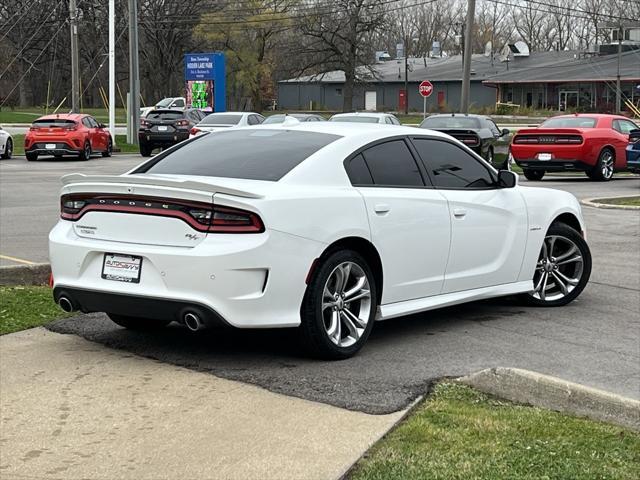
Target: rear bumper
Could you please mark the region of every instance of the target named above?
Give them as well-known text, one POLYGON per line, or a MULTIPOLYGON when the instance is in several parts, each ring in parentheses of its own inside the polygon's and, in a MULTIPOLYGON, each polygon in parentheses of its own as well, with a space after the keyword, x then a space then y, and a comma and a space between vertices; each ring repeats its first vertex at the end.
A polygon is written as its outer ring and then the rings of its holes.
POLYGON ((531 159, 514 159, 515 163, 521 168, 531 170, 542 170, 551 172, 554 171, 587 171, 593 169, 593 166, 577 159, 567 159, 548 161, 543 161, 533 158, 531 159))
POLYGON ((209 307, 195 302, 165 299, 118 293, 112 293, 96 291, 61 285, 57 285, 54 289, 53 294, 56 304, 61 297, 68 298, 75 310, 79 310, 85 313, 98 312, 107 312, 119 315, 180 322, 187 313, 195 313, 206 325, 217 326, 228 324, 216 311, 209 307))
POLYGON ((150 132, 139 132, 139 142, 151 145, 172 145, 180 142, 189 138, 189 131, 185 132, 175 132, 163 134, 156 133, 150 132))
POLYGON ((46 143, 42 142, 38 142, 34 143, 30 147, 25 150, 26 153, 36 153, 40 155, 78 155, 81 153, 81 149, 73 147, 67 143, 59 142, 50 142, 56 145, 55 148, 51 149, 46 148, 46 143))
POLYGON ((305 280, 314 259, 320 256, 326 245, 322 243, 272 230, 252 235, 228 234, 210 234, 194 247, 151 245, 109 241, 79 237, 74 231, 72 222, 60 220, 49 234, 50 258, 56 295, 61 291, 68 291, 77 298, 79 308, 85 311, 99 311, 134 316, 174 319, 187 306, 201 308, 207 317, 221 317, 231 326, 242 328, 291 327, 300 324, 300 309, 306 286, 305 280), (103 259, 106 252, 142 256, 140 283, 126 283, 102 278, 103 259))

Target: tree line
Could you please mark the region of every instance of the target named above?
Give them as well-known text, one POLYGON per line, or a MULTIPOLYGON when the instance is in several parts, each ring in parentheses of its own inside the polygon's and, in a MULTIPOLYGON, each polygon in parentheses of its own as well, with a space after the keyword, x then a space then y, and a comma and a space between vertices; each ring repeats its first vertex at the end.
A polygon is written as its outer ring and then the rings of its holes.
MULTIPOLYGON (((435 41, 440 45, 437 54, 450 55, 461 53, 467 0, 138 0, 139 48, 142 104, 152 104, 166 96, 179 96, 183 90, 183 55, 188 52, 225 51, 227 59, 228 108, 249 108, 261 110, 276 98, 275 84, 278 80, 334 70, 344 70, 346 78, 343 92, 345 109, 349 108, 354 88, 367 66, 373 63, 376 51, 388 51, 393 57, 400 42, 409 56, 423 57, 432 54, 435 41)), ((4 0, 0 5, 0 105, 5 106, 43 106, 69 108, 71 93, 69 11, 68 0, 4 0)), ((499 52, 505 44, 523 40, 532 51, 565 50, 589 50, 608 40, 600 27, 607 22, 627 23, 640 17, 640 0, 478 0, 471 44, 474 52, 499 52)), ((108 79, 108 2, 100 0, 78 0, 81 102, 84 107, 101 107, 105 105, 108 79)), ((128 0, 116 0, 116 56, 117 106, 123 106, 128 88, 128 0)))

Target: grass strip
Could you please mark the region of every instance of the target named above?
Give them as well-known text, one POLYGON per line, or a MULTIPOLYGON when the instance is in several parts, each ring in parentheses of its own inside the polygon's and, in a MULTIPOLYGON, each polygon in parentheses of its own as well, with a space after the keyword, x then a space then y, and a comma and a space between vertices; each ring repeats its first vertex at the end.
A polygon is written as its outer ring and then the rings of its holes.
POLYGON ((16 286, 10 287, 2 286, 0 290, 0 335, 6 334, 43 325, 53 320, 70 316, 70 314, 63 311, 54 303, 51 288, 44 286, 16 286))
POLYGON ((352 480, 426 479, 443 480, 481 479, 494 480, 564 479, 581 480, 605 479, 618 480, 635 480, 640 478, 640 434, 615 426, 533 407, 519 405, 496 399, 465 386, 448 382, 436 384, 433 394, 396 428, 375 445, 355 467, 347 477, 352 480))
POLYGON ((606 198, 598 199, 594 199, 593 202, 598 203, 611 205, 630 206, 635 206, 640 207, 640 196, 628 196, 630 197, 606 198))

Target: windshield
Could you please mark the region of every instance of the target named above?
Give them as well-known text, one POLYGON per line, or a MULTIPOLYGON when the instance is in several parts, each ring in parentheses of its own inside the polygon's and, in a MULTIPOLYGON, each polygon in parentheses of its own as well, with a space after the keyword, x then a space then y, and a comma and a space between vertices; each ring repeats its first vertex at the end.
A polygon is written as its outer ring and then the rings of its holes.
POLYGON ((240 121, 243 115, 224 114, 210 114, 201 121, 199 125, 237 125, 240 121))
POLYGON ((328 121, 337 122, 342 122, 363 123, 378 123, 378 117, 362 116, 357 116, 337 116, 333 117, 328 121))
POLYGON ((60 128, 69 127, 76 125, 75 121, 69 119, 57 118, 52 119, 43 119, 37 120, 33 122, 32 126, 37 128, 60 127, 60 128))
POLYGON ((312 154, 341 137, 337 135, 290 130, 260 129, 230 129, 213 134, 199 136, 164 154, 160 154, 153 160, 138 169, 133 173, 167 174, 223 177, 258 180, 277 181, 312 154))
POLYGON ((157 107, 166 107, 170 105, 172 103, 173 99, 174 98, 165 98, 156 104, 157 107))
POLYGON ((540 125, 540 128, 591 128, 595 127, 596 123, 596 119, 591 117, 555 117, 557 118, 552 118, 546 121, 540 125))
POLYGON ((438 116, 436 117, 430 117, 424 120, 420 125, 421 128, 436 128, 459 129, 459 128, 466 129, 477 129, 481 127, 477 118, 470 117, 450 116, 438 116))
POLYGON ((180 111, 165 110, 163 111, 158 110, 154 110, 149 112, 145 118, 148 120, 176 120, 184 118, 184 113, 180 111))

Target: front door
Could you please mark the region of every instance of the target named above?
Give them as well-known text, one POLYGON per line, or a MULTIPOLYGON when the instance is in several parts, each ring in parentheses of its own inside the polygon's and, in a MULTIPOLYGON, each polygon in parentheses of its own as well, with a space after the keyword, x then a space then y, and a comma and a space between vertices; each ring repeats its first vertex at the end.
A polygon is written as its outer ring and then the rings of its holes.
POLYGON ((451 224, 451 244, 442 293, 448 293, 517 282, 526 246, 528 224, 526 206, 518 189, 497 188, 495 174, 482 160, 450 141, 415 137, 412 140, 425 165, 434 187, 447 199, 451 224))

